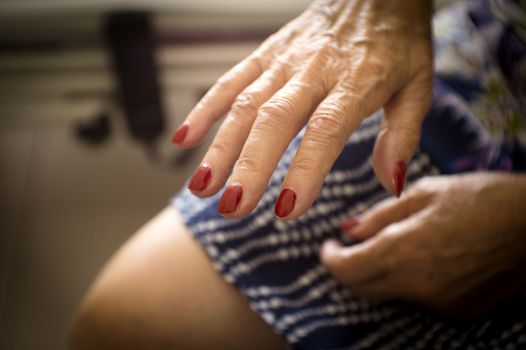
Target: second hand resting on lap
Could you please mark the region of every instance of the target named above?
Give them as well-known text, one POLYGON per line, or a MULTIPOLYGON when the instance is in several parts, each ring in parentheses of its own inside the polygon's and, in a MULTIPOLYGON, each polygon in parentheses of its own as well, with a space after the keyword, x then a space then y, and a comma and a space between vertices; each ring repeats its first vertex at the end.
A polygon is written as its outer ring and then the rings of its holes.
POLYGON ((524 214, 524 199, 526 195, 526 176, 502 173, 476 173, 472 174, 423 178, 412 187, 399 199, 388 199, 379 203, 358 218, 352 218, 342 224, 342 229, 348 236, 365 241, 347 248, 334 240, 325 242, 321 252, 322 262, 339 281, 351 287, 353 293, 372 299, 381 300, 402 299, 427 306, 437 311, 460 317, 478 316, 515 293, 526 285, 524 270, 526 266, 526 218, 524 214))

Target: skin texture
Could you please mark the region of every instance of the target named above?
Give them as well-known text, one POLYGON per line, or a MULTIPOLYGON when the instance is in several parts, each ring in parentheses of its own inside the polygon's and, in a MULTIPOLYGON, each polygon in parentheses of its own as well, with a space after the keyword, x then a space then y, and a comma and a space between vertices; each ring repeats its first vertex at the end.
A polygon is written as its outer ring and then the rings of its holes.
POLYGON ((177 138, 176 143, 182 147, 192 147, 200 142, 215 122, 229 111, 202 162, 210 167, 213 174, 205 189, 192 191, 199 197, 208 197, 219 191, 226 182, 240 184, 244 190, 241 201, 235 211, 224 214, 228 218, 242 217, 255 208, 279 159, 293 137, 307 124, 307 130, 282 186, 293 190, 297 196, 294 208, 285 218, 297 218, 311 206, 319 191, 325 177, 351 134, 368 115, 383 107, 385 114, 374 150, 374 169, 382 184, 395 193, 394 175, 396 164, 410 159, 419 141, 421 122, 430 104, 432 75, 432 57, 430 21, 431 2, 422 0, 336 0, 314 2, 305 12, 268 39, 252 54, 219 79, 192 111, 183 123, 184 139, 177 138))
POLYGON ((322 261, 336 279, 349 286, 357 295, 376 300, 402 299, 418 303, 440 312, 461 318, 479 315, 510 296, 526 285, 524 270, 526 266, 526 218, 524 214, 526 193, 526 175, 480 173, 468 175, 426 178, 416 183, 398 200, 390 199, 378 204, 360 216, 355 224, 345 230, 348 235, 364 242, 344 248, 338 241, 326 241, 321 252, 322 261))
POLYGON ((258 315, 251 310, 245 298, 232 286, 225 282, 212 266, 208 258, 173 208, 166 208, 135 234, 112 258, 99 275, 78 309, 71 331, 71 350, 146 349, 226 349, 230 350, 261 349, 288 349, 282 338, 271 330, 258 315))

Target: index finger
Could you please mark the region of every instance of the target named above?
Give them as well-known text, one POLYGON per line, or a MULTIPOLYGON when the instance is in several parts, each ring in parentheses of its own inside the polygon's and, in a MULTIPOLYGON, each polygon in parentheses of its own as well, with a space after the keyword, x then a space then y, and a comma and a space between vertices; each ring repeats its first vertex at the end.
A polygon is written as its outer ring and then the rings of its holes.
POLYGON ((221 77, 216 82, 191 111, 182 125, 176 131, 172 141, 181 147, 192 147, 202 140, 214 123, 218 120, 229 110, 235 99, 247 86, 255 80, 263 73, 264 69, 258 55, 254 53, 239 63, 221 77))
POLYGON ((386 99, 386 94, 381 91, 362 97, 340 89, 334 89, 320 104, 311 116, 304 136, 282 185, 282 194, 276 203, 275 212, 278 217, 297 218, 311 207, 319 192, 326 176, 343 149, 351 133, 359 126, 363 119, 374 112, 382 106, 386 99), (283 210, 284 193, 289 193, 294 192, 295 204, 286 206, 287 210, 283 210))

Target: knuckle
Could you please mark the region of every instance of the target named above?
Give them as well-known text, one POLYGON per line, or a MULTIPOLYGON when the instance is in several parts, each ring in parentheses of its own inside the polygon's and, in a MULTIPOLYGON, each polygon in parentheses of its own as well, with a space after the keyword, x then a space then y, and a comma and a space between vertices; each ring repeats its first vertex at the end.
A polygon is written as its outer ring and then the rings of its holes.
POLYGON ((252 128, 251 133, 251 137, 260 142, 268 142, 271 140, 276 140, 275 135, 276 135, 289 128, 290 124, 285 120, 276 116, 272 116, 264 119, 257 119, 252 128))
POLYGON ((271 78, 283 83, 284 83, 289 80, 290 76, 290 72, 286 63, 285 65, 279 64, 275 64, 269 72, 269 75, 271 78))
POLYGON ((260 53, 256 52, 255 52, 248 58, 248 62, 254 66, 255 66, 258 71, 263 72, 265 69, 266 65, 265 61, 263 57, 260 53))
POLYGON ((274 58, 273 67, 275 69, 279 69, 282 76, 284 76, 286 81, 290 80, 294 73, 298 71, 300 66, 293 63, 298 59, 294 55, 294 53, 282 53, 274 58))
POLYGON ((263 170, 261 164, 262 164, 260 160, 255 157, 251 155, 241 155, 238 159, 236 163, 236 169, 257 174, 261 176, 263 170))
POLYGON ((262 90, 271 88, 274 84, 280 85, 281 82, 286 82, 286 75, 284 71, 284 67, 279 64, 273 64, 269 69, 265 70, 257 82, 249 86, 245 92, 256 93, 262 90))
POLYGON ((319 172, 320 168, 320 161, 312 158, 307 157, 303 157, 299 159, 295 159, 293 163, 290 168, 290 171, 295 172, 307 174, 311 175, 319 172))
POLYGON ((234 113, 238 112, 242 112, 254 114, 256 113, 260 104, 260 97, 255 93, 243 93, 238 95, 235 100, 231 108, 234 113))
POLYGON ((256 53, 252 53, 252 54, 234 66, 227 74, 233 76, 238 76, 246 73, 247 69, 251 71, 257 71, 261 72, 263 67, 261 62, 260 55, 256 53))
POLYGON ((259 113, 263 118, 276 117, 280 120, 289 120, 294 119, 297 114, 297 109, 291 98, 284 96, 273 98, 273 99, 262 105, 259 109, 259 113))
POLYGON ((364 69, 371 74, 381 79, 386 80, 390 73, 393 71, 397 57, 393 52, 387 52, 379 50, 378 51, 379 47, 375 47, 370 53, 366 55, 366 58, 364 62, 364 69))
POLYGON ((382 88, 389 80, 389 79, 394 72, 391 61, 383 59, 379 54, 370 54, 365 56, 356 69, 355 73, 355 78, 360 82, 355 85, 361 90, 371 93, 373 89, 382 88))
POLYGON ((228 129, 236 132, 242 130, 246 127, 248 119, 241 115, 233 113, 228 113, 223 122, 221 127, 224 127, 228 129))
POLYGON ((228 147, 221 141, 214 141, 210 146, 209 150, 213 153, 222 157, 224 157, 230 153, 228 150, 228 147))
POLYGON ((324 108, 320 108, 314 116, 310 120, 308 126, 309 134, 319 142, 326 143, 333 143, 334 139, 338 138, 342 139, 347 137, 350 133, 344 119, 338 112, 324 108))
POLYGON ((258 117, 253 127, 254 134, 263 133, 267 136, 268 132, 273 134, 287 129, 295 124, 295 117, 297 113, 294 106, 286 99, 281 99, 278 101, 275 100, 264 104, 258 109, 258 117))
POLYGON ((233 74, 228 73, 217 79, 217 80, 214 85, 214 90, 220 93, 223 93, 230 90, 235 87, 234 86, 234 79, 232 75, 233 74))

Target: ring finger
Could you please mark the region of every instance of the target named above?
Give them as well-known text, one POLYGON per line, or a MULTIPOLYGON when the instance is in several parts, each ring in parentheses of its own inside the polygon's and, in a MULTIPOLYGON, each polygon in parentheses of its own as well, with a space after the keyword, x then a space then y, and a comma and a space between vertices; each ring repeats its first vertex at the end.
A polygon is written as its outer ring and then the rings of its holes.
POLYGON ((285 70, 280 66, 275 66, 266 71, 253 83, 246 88, 236 99, 232 106, 230 111, 220 127, 200 165, 195 172, 189 184, 189 189, 196 195, 200 197, 207 197, 216 193, 225 183, 237 159, 255 121, 260 106, 285 84, 287 79, 285 70))

